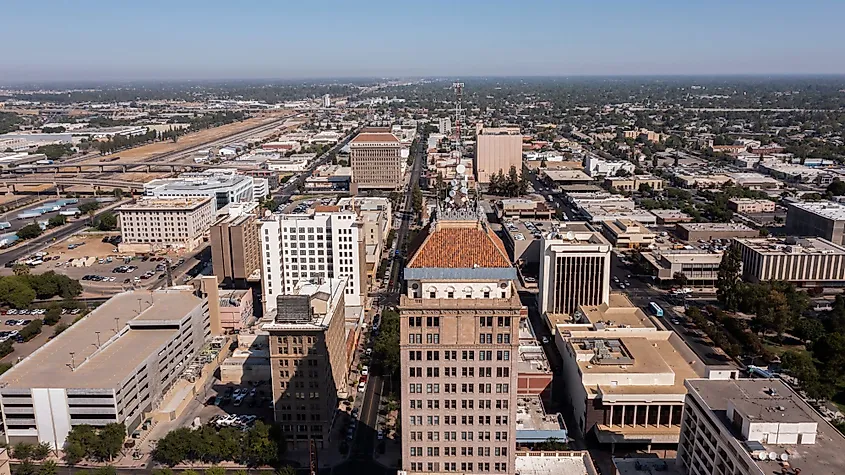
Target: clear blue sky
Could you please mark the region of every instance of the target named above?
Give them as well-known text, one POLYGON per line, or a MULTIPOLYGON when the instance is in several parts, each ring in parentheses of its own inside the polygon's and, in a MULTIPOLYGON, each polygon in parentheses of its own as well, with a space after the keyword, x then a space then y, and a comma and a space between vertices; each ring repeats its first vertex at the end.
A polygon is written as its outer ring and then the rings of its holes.
POLYGON ((684 74, 796 74, 845 73, 845 0, 607 0, 581 1, 487 0, 359 1, 310 0, 3 0, 0 4, 0 83, 19 80, 285 78, 404 76, 684 74))

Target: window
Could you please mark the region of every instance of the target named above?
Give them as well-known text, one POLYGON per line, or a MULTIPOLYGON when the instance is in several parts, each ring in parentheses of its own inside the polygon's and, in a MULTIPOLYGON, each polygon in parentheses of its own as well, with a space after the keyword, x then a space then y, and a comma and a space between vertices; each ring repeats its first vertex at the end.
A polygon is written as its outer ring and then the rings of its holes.
POLYGON ((454 293, 453 291, 449 291, 448 293, 447 291, 447 298, 451 299, 454 298, 454 293))
POLYGON ((497 334, 497 343, 500 344, 510 344, 510 334, 506 333, 504 334, 501 333, 497 334))
POLYGON ((428 327, 439 327, 440 325, 440 318, 438 317, 427 317, 426 319, 426 323, 428 327))
POLYGON ((482 327, 492 327, 493 325, 493 319, 492 315, 487 317, 480 317, 479 321, 479 325, 482 327))
POLYGON ((427 334, 426 337, 426 343, 429 344, 438 344, 440 343, 439 338, 439 334, 427 334))
POLYGON ((509 361, 510 357, 510 354, 509 350, 498 350, 497 353, 497 360, 500 361, 509 361))

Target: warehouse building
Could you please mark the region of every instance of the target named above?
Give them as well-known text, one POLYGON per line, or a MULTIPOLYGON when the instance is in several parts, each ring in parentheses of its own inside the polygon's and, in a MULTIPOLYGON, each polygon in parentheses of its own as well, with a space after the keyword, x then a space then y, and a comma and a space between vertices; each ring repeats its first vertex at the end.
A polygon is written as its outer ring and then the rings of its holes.
POLYGON ((675 233, 679 239, 690 242, 697 241, 708 241, 718 239, 745 238, 759 236, 759 232, 743 224, 737 223, 677 223, 675 229, 675 233))
POLYGON ((812 236, 824 238, 836 244, 845 244, 845 205, 836 202, 826 201, 819 202, 798 202, 788 203, 787 207, 786 230, 787 234, 795 236, 812 236))
POLYGON ((770 280, 780 280, 808 286, 822 285, 834 282, 845 282, 845 247, 820 238, 803 238, 787 237, 786 239, 774 238, 735 239, 734 244, 740 251, 743 263, 743 280, 754 282, 770 280))
POLYGON ((0 377, 0 406, 6 443, 48 443, 54 448, 62 448, 71 427, 83 424, 102 426, 111 423, 124 423, 130 433, 141 423, 144 414, 154 410, 189 362, 199 351, 211 332, 208 302, 185 290, 126 291, 115 296, 17 364, 0 377))

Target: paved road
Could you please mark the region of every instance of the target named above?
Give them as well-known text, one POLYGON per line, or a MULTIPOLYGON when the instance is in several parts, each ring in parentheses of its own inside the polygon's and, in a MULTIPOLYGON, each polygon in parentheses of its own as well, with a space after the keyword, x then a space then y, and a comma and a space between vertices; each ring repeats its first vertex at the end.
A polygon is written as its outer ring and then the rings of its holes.
MULTIPOLYGON (((412 152, 415 158, 412 167, 408 186, 409 192, 406 194, 404 202, 400 211, 403 211, 400 225, 397 235, 397 243, 396 248, 401 250, 407 237, 413 215, 412 202, 412 194, 410 190, 413 190, 414 185, 419 183, 419 179, 421 171, 421 167, 424 160, 422 145, 418 145, 412 152)), ((401 277, 405 262, 407 256, 402 255, 391 262, 391 270, 388 291, 391 294, 396 294, 396 304, 398 304, 398 295, 401 291, 402 285, 402 281, 401 277)), ((418 143, 422 144, 422 140, 418 143)))

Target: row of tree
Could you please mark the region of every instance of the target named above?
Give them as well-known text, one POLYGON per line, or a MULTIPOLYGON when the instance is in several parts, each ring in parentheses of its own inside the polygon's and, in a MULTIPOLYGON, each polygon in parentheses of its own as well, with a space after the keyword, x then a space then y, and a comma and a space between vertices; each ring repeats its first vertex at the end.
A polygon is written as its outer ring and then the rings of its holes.
POLYGON ((126 426, 122 423, 111 423, 101 427, 95 427, 88 425, 79 425, 73 426, 67 436, 63 451, 63 460, 70 465, 75 465, 84 460, 99 461, 112 461, 120 452, 126 437, 126 426))
POLYGON ((258 421, 246 431, 227 427, 218 430, 211 426, 203 426, 197 429, 181 428, 171 431, 157 442, 153 455, 155 461, 164 465, 173 466, 186 462, 220 463, 227 460, 253 467, 269 465, 276 466, 282 461, 285 450, 285 438, 278 425, 272 426, 258 421))
POLYGON ((398 312, 390 309, 382 310, 378 333, 375 339, 374 346, 375 358, 381 362, 384 375, 398 374, 401 360, 400 355, 400 336, 399 332, 400 326, 400 320, 398 312))
POLYGON ((0 304, 16 308, 27 308, 36 299, 47 299, 58 296, 68 300, 81 295, 82 287, 78 281, 57 273, 50 271, 38 275, 28 273, 28 268, 19 266, 15 268, 16 275, 0 277, 0 304))
POLYGON ((526 194, 528 189, 529 183, 527 178, 524 173, 520 175, 515 166, 511 166, 506 176, 500 168, 497 174, 490 176, 490 181, 487 192, 494 195, 514 197, 526 194))
POLYGON ((128 136, 118 135, 117 134, 106 140, 98 141, 97 148, 101 155, 109 154, 123 149, 135 147, 142 144, 153 142, 161 138, 159 133, 153 129, 150 129, 144 134, 128 136))

